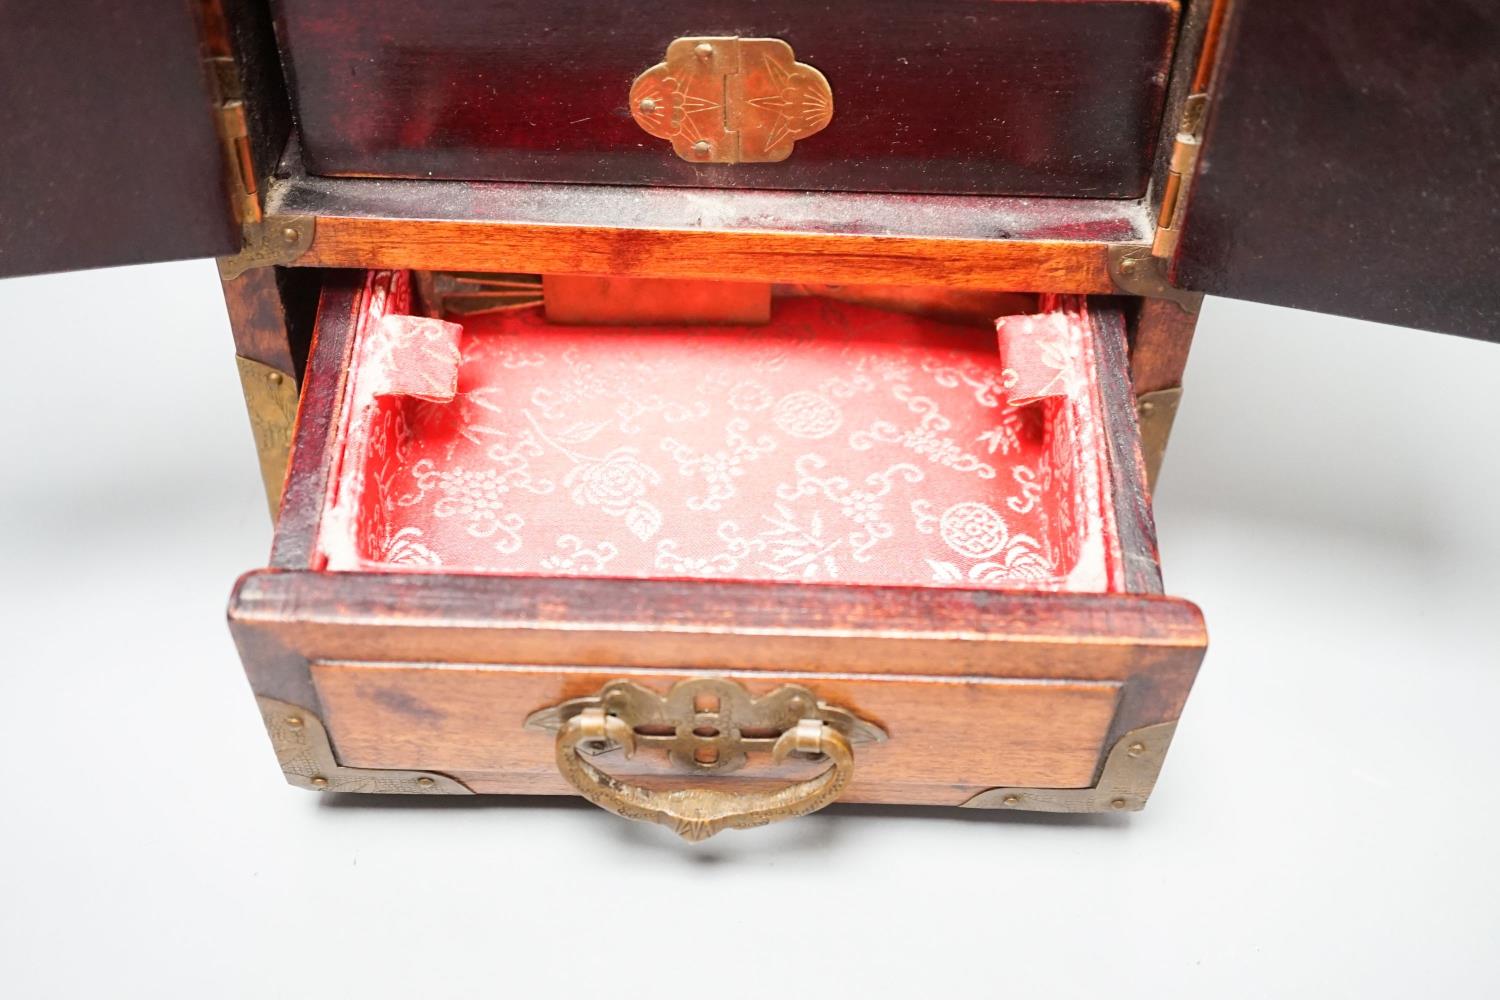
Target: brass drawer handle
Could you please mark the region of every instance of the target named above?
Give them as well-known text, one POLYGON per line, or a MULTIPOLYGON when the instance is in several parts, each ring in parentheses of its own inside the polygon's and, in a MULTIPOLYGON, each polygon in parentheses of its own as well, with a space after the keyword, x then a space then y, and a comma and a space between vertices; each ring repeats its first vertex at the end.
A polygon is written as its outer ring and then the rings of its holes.
POLYGON ((555 756, 560 773, 584 798, 621 817, 663 824, 690 841, 701 841, 724 829, 743 829, 810 813, 838 799, 854 774, 853 743, 883 741, 884 731, 841 708, 820 703, 808 689, 789 684, 755 700, 736 682, 716 677, 680 682, 665 696, 628 681, 612 681, 597 696, 575 700, 535 713, 527 719, 527 729, 556 730, 555 756), (678 770, 702 775, 738 769, 751 751, 767 750, 776 764, 795 753, 826 758, 830 766, 813 777, 773 791, 730 791, 699 786, 662 790, 631 784, 605 773, 585 758, 618 749, 628 758, 642 745, 665 749, 678 770))

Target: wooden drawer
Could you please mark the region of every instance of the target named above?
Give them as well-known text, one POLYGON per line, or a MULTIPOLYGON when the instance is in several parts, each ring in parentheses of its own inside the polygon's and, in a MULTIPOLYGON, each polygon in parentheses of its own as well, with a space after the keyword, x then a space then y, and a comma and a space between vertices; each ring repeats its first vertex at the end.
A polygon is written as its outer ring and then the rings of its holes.
POLYGON ((777 763, 765 752, 790 726, 765 722, 767 705, 803 698, 793 713, 852 738, 852 779, 837 791, 847 801, 1074 810, 1141 808, 1206 644, 1195 607, 1162 595, 1118 312, 1052 297, 1042 311, 1007 318, 994 333, 820 298, 778 298, 766 327, 611 329, 550 326, 536 309, 469 317, 459 326, 411 314, 407 277, 387 272, 338 278, 324 290, 270 568, 246 575, 231 600, 231 625, 290 780, 310 787, 412 792, 567 793, 558 743, 584 711, 629 720, 642 745, 628 758, 619 746, 591 760, 610 781, 646 796, 689 786, 768 800, 834 773, 795 753, 777 763), (812 551, 790 524, 823 531, 812 551), (728 441, 716 464, 701 442, 728 441), (645 364, 655 379, 620 379, 645 364))
MULTIPOLYGON (((893 0, 841 6, 797 0, 664 0, 646 7, 572 0, 542 4, 456 0, 280 0, 277 26, 308 169, 326 175, 885 192, 928 192, 1126 198, 1144 195, 1178 21, 1177 0, 893 0), (779 70, 767 85, 740 97, 712 71, 687 90, 687 133, 718 143, 710 119, 740 131, 752 100, 797 104, 772 132, 817 128, 780 162, 722 163, 717 155, 679 157, 662 137, 647 134, 633 117, 640 99, 652 99, 654 114, 666 113, 662 95, 632 94, 632 80, 665 57, 674 38, 724 38, 719 55, 741 65, 730 38, 775 38, 828 81, 828 92, 809 96, 779 70), (832 102, 832 118, 801 121, 799 107, 812 98, 832 102)), ((746 49, 744 73, 764 56, 746 49)))

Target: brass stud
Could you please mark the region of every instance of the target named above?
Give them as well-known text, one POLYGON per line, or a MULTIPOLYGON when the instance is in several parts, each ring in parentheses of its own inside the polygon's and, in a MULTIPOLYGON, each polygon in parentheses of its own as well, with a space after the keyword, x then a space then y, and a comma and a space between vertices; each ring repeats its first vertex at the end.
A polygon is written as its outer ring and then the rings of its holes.
POLYGON ((274 385, 279 385, 283 382, 284 378, 282 373, 274 371, 268 374, 268 380, 274 385))
POLYGON ((692 150, 698 155, 703 156, 709 155, 712 147, 710 143, 706 140, 699 140, 693 144, 692 150))
POLYGON ((315 788, 322 789, 326 788, 329 783, 327 778, 320 775, 314 776, 310 779, 311 783, 315 788))
POLYGON ((1155 405, 1152 401, 1145 401, 1140 404, 1140 409, 1142 413, 1149 413, 1154 411, 1155 405))
POLYGON ((704 42, 698 44, 694 50, 696 55, 701 59, 708 59, 714 54, 714 48, 711 43, 704 42))
MULTIPOLYGON (((1146 749, 1143 743, 1137 742, 1131 744, 1127 749, 1127 754, 1131 757, 1138 757, 1142 755, 1146 749)), ((1145 405, 1149 407, 1150 403, 1145 405)))
POLYGON ((1014 806, 1019 804, 1020 800, 1019 796, 1012 794, 1004 797, 1002 801, 1005 806, 1014 806))
POLYGON ((282 231, 283 238, 288 245, 294 245, 300 240, 300 235, 297 229, 291 226, 287 226, 282 231))
POLYGON ((657 109, 657 104, 655 100, 651 98, 645 98, 640 101, 639 106, 641 112, 648 114, 652 113, 657 109))
POLYGON ((1110 804, 1112 809, 1120 810, 1125 808, 1128 802, 1123 798, 1117 798, 1112 800, 1110 804))
POLYGON ((303 720, 300 716, 293 715, 286 718, 286 724, 292 728, 300 728, 304 725, 303 720))
POLYGON ((420 787, 427 788, 433 787, 436 783, 433 778, 426 776, 417 777, 417 783, 420 787))

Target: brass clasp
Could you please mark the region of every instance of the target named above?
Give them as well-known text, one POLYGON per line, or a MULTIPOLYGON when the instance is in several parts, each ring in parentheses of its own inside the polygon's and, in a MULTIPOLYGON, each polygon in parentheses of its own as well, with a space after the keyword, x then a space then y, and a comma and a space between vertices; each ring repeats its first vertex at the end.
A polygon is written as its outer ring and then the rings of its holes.
POLYGON ((823 74, 811 66, 796 61, 791 46, 778 38, 680 37, 668 45, 665 60, 640 74, 630 90, 630 109, 635 120, 648 134, 671 141, 677 156, 695 163, 723 163, 778 162, 790 156, 794 143, 827 127, 833 112, 831 88, 823 74))

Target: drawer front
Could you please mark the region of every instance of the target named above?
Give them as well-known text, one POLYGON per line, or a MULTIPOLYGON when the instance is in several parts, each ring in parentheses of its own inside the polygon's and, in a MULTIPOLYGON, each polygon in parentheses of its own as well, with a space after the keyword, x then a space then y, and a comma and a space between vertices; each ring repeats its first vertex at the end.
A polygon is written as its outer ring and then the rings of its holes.
MULTIPOLYGON (((853 780, 842 800, 957 805, 981 791, 1002 786, 1086 787, 1092 783, 1121 687, 1114 681, 1041 682, 1010 679, 862 675, 858 674, 723 672, 757 696, 789 683, 807 686, 826 700, 878 725, 889 735, 885 742, 858 747, 853 780)), ((612 680, 631 680, 662 694, 692 674, 612 668, 323 662, 312 664, 312 676, 340 762, 349 767, 441 772, 482 793, 561 794, 572 790, 558 773, 551 734, 522 728, 527 715, 568 700, 594 694, 612 680)), ((628 760, 618 753, 601 762, 613 776, 683 781, 665 754, 639 752, 628 760)), ((774 768, 759 754, 741 770, 711 779, 729 787, 754 781, 795 780, 799 775, 795 762, 774 768)))
MULTIPOLYGON (((380 774, 417 771, 447 776, 473 792, 564 792, 547 735, 526 728, 527 716, 626 679, 661 693, 683 677, 728 677, 755 695, 791 683, 885 731, 886 741, 857 748, 851 795, 861 801, 957 805, 990 788, 1070 789, 1090 786, 1107 752, 1133 734, 1178 718, 1206 645, 1201 615, 1186 601, 1153 596, 1041 594, 737 583, 390 575, 266 570, 242 579, 231 604, 231 625, 256 694, 319 718, 331 734, 337 766, 380 774)), ((682 782, 653 751, 645 750, 619 772, 682 782)))
POLYGON ((1177 0, 891 0, 839 6, 800 0, 666 0, 647 6, 564 0, 543 4, 455 0, 282 0, 279 25, 305 156, 312 172, 336 175, 887 192, 930 192, 1134 198, 1145 193, 1178 13, 1177 0), (686 161, 632 118, 631 82, 664 59, 672 40, 689 36, 770 37, 786 42, 797 60, 822 72, 832 93, 833 114, 826 127, 803 140, 780 162, 713 164, 686 161))

